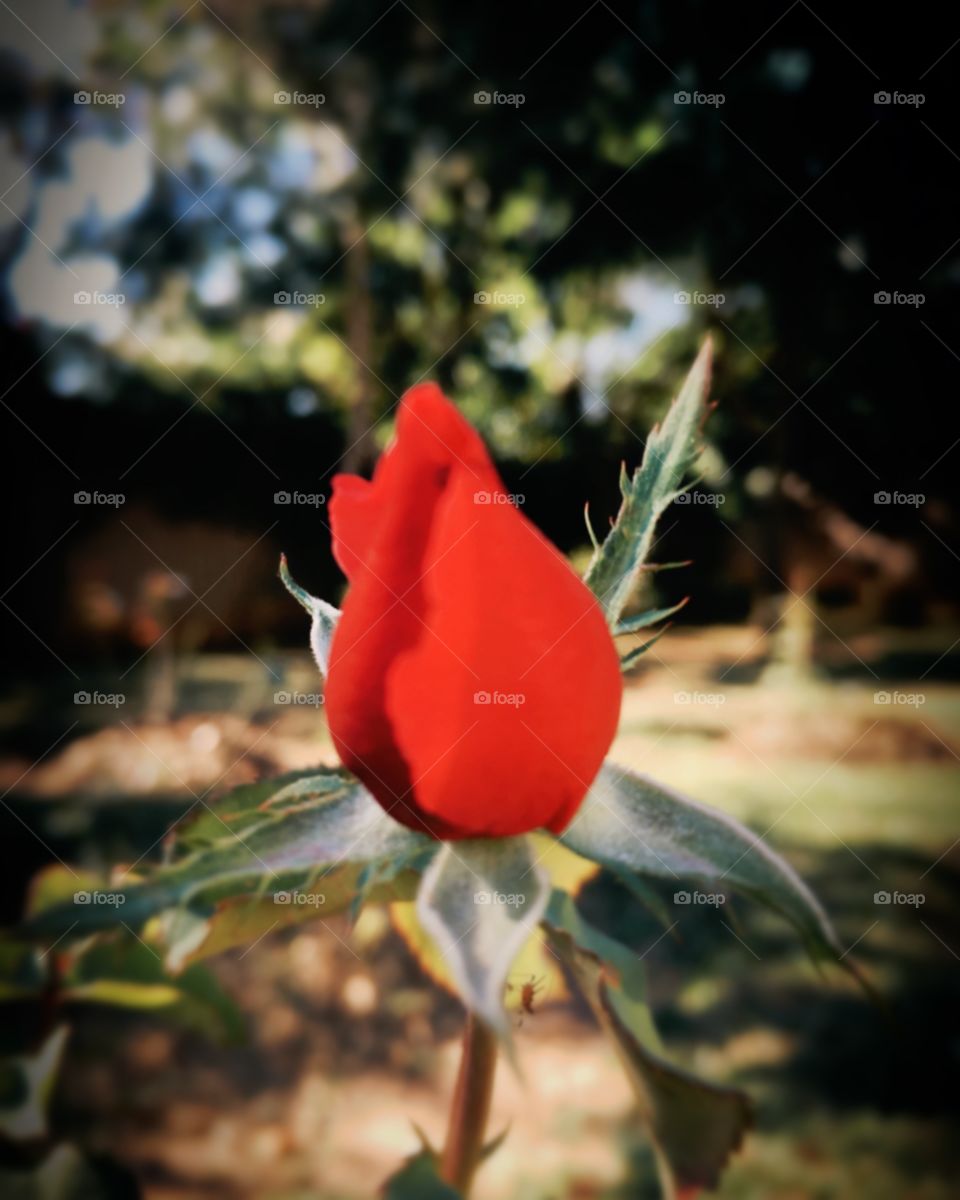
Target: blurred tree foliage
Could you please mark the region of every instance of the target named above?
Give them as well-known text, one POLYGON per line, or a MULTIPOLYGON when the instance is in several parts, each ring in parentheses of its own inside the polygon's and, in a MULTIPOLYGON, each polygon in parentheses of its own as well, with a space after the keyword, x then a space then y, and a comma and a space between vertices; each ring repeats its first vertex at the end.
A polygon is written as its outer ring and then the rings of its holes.
MULTIPOLYGON (((916 514, 874 507, 873 492, 899 488, 941 498, 951 473, 955 418, 941 404, 958 368, 956 208, 950 190, 960 166, 946 122, 952 69, 946 23, 934 5, 923 6, 907 38, 862 4, 823 14, 800 0, 781 14, 755 2, 732 10, 701 2, 562 5, 533 13, 510 6, 303 1, 288 3, 98 5, 87 14, 93 30, 73 68, 86 86, 125 94, 121 108, 74 104, 75 81, 47 54, 44 71, 14 55, 4 89, 19 173, 42 154, 22 210, 34 229, 44 189, 62 185, 71 145, 86 137, 125 147, 110 184, 143 196, 112 220, 93 210, 60 225, 62 260, 109 255, 128 303, 112 313, 87 312, 43 362, 55 392, 144 407, 167 395, 171 419, 200 399, 237 429, 260 413, 291 424, 313 413, 333 414, 343 431, 348 465, 367 466, 390 429, 382 419, 405 386, 428 374, 449 387, 501 456, 529 464, 641 456, 640 436, 666 404, 707 326, 717 334, 720 364, 706 481, 729 495, 728 521, 763 508, 766 561, 778 563, 776 479, 790 469, 862 522, 901 532, 916 514), (878 291, 924 294, 923 308, 874 303, 878 291), (875 103, 882 89, 924 93, 924 106, 875 103), (678 292, 723 295, 718 305, 677 303, 678 292), (682 102, 687 93, 719 96, 718 103, 682 102)), ((15 282, 25 253, 47 253, 13 220, 7 238, 15 282)), ((39 320, 44 348, 70 323, 16 299, 12 307, 39 320)), ((941 504, 927 518, 948 541, 953 511, 941 504)))

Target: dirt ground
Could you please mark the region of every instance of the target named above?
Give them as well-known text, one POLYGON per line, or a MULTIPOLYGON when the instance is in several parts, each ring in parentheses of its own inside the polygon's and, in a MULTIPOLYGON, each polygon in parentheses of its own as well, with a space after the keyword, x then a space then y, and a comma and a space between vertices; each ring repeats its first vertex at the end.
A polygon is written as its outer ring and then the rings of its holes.
MULTIPOLYGON (((948 1133, 956 1107, 956 1011, 960 933, 957 929, 960 687, 913 678, 832 678, 785 686, 737 676, 754 659, 749 630, 668 636, 627 691, 622 726, 611 756, 745 819, 788 857, 823 896, 845 943, 893 1004, 896 1032, 845 979, 818 976, 779 923, 741 903, 735 935, 707 913, 686 913, 670 936, 620 889, 590 883, 583 901, 645 958, 663 1039, 675 1058, 708 1077, 747 1088, 757 1102, 757 1126, 716 1193, 727 1200, 946 1200, 954 1195, 959 1155, 948 1133), (873 893, 900 886, 925 891, 924 909, 896 913, 873 904, 873 893)), ((440 1143, 456 1065, 460 1006, 426 977, 381 909, 373 908, 351 929, 344 918, 319 919, 212 960, 212 970, 243 1016, 244 1038, 223 1041, 165 1022, 161 1013, 138 1015, 86 1005, 72 1014, 73 1032, 53 1111, 63 1133, 134 1166, 148 1200, 355 1200, 372 1195, 402 1157, 418 1149, 418 1130, 440 1143)), ((516 1030, 523 1079, 500 1065, 491 1131, 510 1130, 475 1189, 478 1200, 653 1197, 652 1178, 626 1082, 581 1001, 550 988, 516 1030)), ((118 794, 185 807, 195 794, 335 758, 319 712, 252 704, 252 716, 208 709, 153 725, 123 711, 51 754, 18 784, 18 794, 57 829, 67 812, 88 814, 91 830, 118 794)), ((17 781, 26 760, 0 760, 0 786, 17 781)), ((310 666, 299 659, 287 666, 289 679, 307 678, 310 666)))

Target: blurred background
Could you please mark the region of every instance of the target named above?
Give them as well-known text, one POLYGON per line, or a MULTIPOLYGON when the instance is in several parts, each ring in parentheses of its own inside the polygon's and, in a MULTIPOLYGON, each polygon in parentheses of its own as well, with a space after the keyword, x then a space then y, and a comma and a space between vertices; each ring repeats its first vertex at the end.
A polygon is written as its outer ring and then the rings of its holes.
MULTIPOLYGON (((645 957, 661 1028, 677 1060, 755 1096, 758 1124, 716 1193, 731 1200, 944 1200, 957 1194, 958 837, 960 612, 956 593, 960 238, 957 216, 960 140, 951 122, 960 36, 953 12, 927 3, 882 26, 875 6, 598 0, 545 7, 315 0, 100 4, 13 0, 0 7, 0 253, 2 257, 4 506, 0 760, 4 924, 56 873, 158 858, 166 833, 191 809, 238 783, 334 758, 320 707, 283 699, 317 691, 302 612, 275 579, 282 550, 300 584, 336 603, 344 583, 330 555, 325 502, 335 470, 367 471, 389 438, 398 395, 420 378, 438 379, 482 432, 525 511, 581 566, 586 560, 585 502, 600 532, 616 510, 619 463, 632 466, 708 331, 718 356, 699 487, 664 516, 655 559, 690 566, 650 575, 644 603, 689 602, 630 678, 615 756, 751 823, 811 881, 891 1011, 885 1015, 842 980, 817 976, 783 927, 742 905, 729 914, 679 909, 669 930, 614 885, 588 884, 585 906, 645 957)), ((427 977, 384 912, 370 909, 356 929, 321 919, 220 957, 176 991, 132 939, 112 973, 131 984, 108 995, 91 980, 68 1005, 69 1041, 45 1044, 43 1000, 5 983, 4 1053, 31 1057, 52 1095, 46 1131, 3 1088, 2 1162, 21 1171, 55 1147, 73 1171, 79 1146, 125 1196, 132 1171, 149 1200, 216 1197, 365 1198, 417 1142, 411 1119, 438 1141, 454 1073, 459 1006, 427 977)), ((582 1009, 555 980, 517 1030, 527 1089, 501 1071, 493 1120, 512 1131, 481 1177, 481 1197, 652 1197, 653 1175, 617 1065, 582 1009)))

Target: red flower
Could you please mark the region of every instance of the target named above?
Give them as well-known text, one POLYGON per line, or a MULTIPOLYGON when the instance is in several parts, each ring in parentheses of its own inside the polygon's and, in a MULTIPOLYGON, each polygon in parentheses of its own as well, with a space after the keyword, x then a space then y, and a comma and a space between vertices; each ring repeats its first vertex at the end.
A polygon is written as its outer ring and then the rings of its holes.
POLYGON ((443 839, 510 836, 543 826, 557 833, 569 823, 598 771, 617 727, 622 688, 618 657, 598 603, 558 552, 510 501, 478 434, 433 383, 408 390, 400 405, 395 442, 380 459, 371 482, 349 475, 335 477, 330 507, 334 554, 350 585, 333 641, 325 694, 329 725, 339 756, 396 820, 443 839))

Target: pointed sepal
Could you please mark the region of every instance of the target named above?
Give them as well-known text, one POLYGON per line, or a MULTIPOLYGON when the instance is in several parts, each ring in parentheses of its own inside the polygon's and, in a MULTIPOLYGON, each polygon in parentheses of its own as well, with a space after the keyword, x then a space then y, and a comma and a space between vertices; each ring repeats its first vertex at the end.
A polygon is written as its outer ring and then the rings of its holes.
POLYGON ((301 605, 311 618, 310 635, 311 650, 321 673, 325 678, 328 672, 330 652, 333 636, 341 611, 325 601, 311 595, 297 584, 290 573, 285 555, 281 555, 279 570, 279 576, 286 589, 301 605))
POLYGON ((623 498, 616 521, 600 547, 596 549, 585 576, 585 581, 597 597, 606 615, 611 629, 615 629, 649 555, 657 522, 662 513, 683 489, 684 478, 693 467, 699 452, 699 433, 706 415, 711 363, 711 342, 707 339, 662 424, 654 428, 649 435, 640 467, 630 476, 623 468, 619 484, 623 498))
POLYGON ((646 777, 607 763, 601 770, 576 815, 559 840, 577 853, 614 869, 665 878, 678 884, 701 883, 713 890, 729 887, 778 912, 797 929, 813 958, 839 960, 843 958, 833 926, 815 896, 790 865, 761 838, 724 812, 708 807, 646 777))
POLYGON ((537 926, 549 900, 550 887, 547 872, 537 864, 528 837, 489 840, 462 840, 444 845, 425 870, 417 902, 418 919, 442 952, 465 1005, 509 1043, 509 1024, 504 1006, 505 985, 514 960, 537 926))

